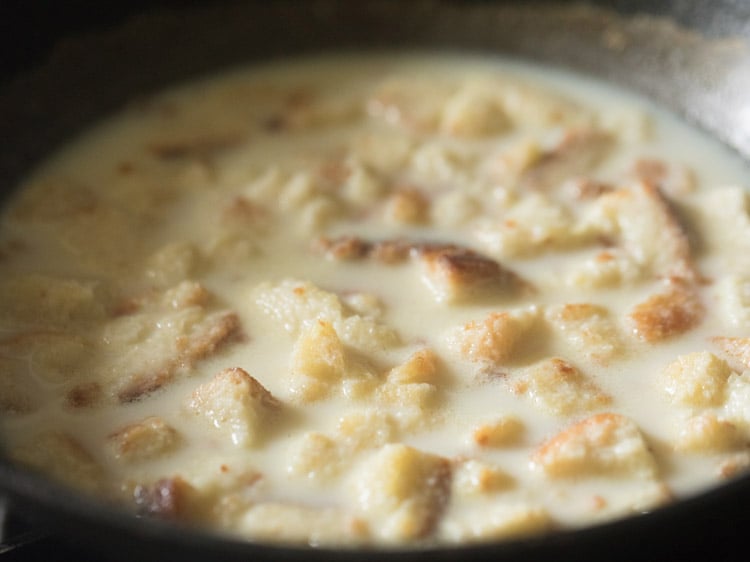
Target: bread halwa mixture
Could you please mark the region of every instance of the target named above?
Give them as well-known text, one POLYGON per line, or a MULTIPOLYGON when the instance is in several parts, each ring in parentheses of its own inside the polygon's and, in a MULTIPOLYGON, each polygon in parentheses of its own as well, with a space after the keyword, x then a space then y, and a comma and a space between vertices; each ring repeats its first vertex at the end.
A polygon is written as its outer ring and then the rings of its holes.
POLYGON ((586 525, 649 510, 739 474, 750 465, 750 230, 747 171, 740 161, 645 101, 558 71, 460 55, 350 55, 278 63, 247 69, 140 100, 69 146, 35 173, 5 208, 0 233, 0 399, 2 438, 9 457, 140 514, 166 518, 253 540, 318 545, 419 545, 493 540, 586 525))

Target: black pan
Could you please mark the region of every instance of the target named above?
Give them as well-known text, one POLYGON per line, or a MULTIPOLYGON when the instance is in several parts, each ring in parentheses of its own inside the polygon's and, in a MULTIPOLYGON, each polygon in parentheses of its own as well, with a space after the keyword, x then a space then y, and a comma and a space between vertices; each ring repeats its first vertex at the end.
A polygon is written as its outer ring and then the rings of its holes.
MULTIPOLYGON (((0 196, 7 196, 19 179, 63 141, 129 101, 175 83, 228 66, 304 52, 354 48, 420 48, 461 50, 519 56, 597 76, 645 94, 708 131, 750 162, 750 3, 746 0, 595 0, 585 6, 568 2, 315 0, 306 2, 182 3, 108 2, 99 7, 77 3, 19 4, 21 12, 3 8, 3 74, 0 78, 0 196)), ((719 488, 647 514, 582 530, 498 544, 414 551, 340 551, 266 546, 227 540, 160 521, 140 519, 82 497, 6 460, 0 453, 0 491, 16 509, 58 534, 80 540, 110 558, 124 560, 473 560, 674 559, 700 554, 716 559, 748 560, 746 536, 750 527, 750 477, 743 477, 719 488)))

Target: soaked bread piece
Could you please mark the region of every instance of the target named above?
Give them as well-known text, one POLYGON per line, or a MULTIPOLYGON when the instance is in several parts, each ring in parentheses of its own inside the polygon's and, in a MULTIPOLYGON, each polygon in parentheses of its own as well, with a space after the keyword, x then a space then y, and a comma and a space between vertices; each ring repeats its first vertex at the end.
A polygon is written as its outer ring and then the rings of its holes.
POLYGON ((631 420, 621 415, 608 413, 603 413, 585 419, 566 429, 539 447, 532 456, 532 461, 542 469, 546 475, 556 478, 578 477, 589 474, 599 474, 652 477, 656 474, 657 468, 655 461, 637 425, 631 420))
POLYGON ((401 444, 385 445, 376 453, 357 478, 353 486, 358 509, 367 520, 376 521, 384 539, 388 541, 398 541, 407 538, 424 538, 432 534, 449 499, 451 476, 450 463, 445 459, 401 444))
POLYGON ((169 453, 180 445, 181 439, 179 433, 162 419, 152 416, 141 421, 124 427, 110 435, 113 451, 116 457, 124 462, 135 462, 142 460, 156 458, 169 453))
POLYGON ((228 368, 217 374, 212 381, 196 388, 188 405, 189 409, 202 416, 216 428, 226 433, 233 444, 242 447, 255 445, 260 439, 261 432, 260 427, 269 413, 280 407, 279 401, 255 379, 241 368, 228 368))

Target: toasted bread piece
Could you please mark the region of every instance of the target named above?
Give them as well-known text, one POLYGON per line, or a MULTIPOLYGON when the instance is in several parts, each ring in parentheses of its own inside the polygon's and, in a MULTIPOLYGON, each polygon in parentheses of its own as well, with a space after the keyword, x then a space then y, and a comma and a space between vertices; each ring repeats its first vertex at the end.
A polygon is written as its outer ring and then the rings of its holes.
POLYGON ((734 337, 722 337, 718 336, 710 339, 720 350, 725 357, 739 370, 743 370, 750 369, 750 338, 734 337))
POLYGON ((680 431, 675 443, 675 449, 688 452, 703 453, 728 452, 742 447, 747 440, 735 425, 728 421, 720 419, 712 413, 704 413, 689 418, 680 431))
POLYGON ((439 522, 450 495, 451 477, 451 466, 447 459, 400 444, 389 444, 379 449, 355 476, 353 481, 354 497, 358 511, 370 524, 374 533, 386 541, 426 538, 432 534, 439 522))
POLYGON ((449 335, 448 341, 449 345, 469 361, 497 365, 502 364, 511 359, 518 345, 530 331, 539 314, 536 308, 491 313, 482 321, 471 321, 449 335))
POLYGON ((506 113, 502 103, 502 99, 497 96, 496 92, 482 87, 485 84, 468 84, 450 97, 444 105, 440 123, 440 130, 449 135, 460 138, 481 138, 506 132, 512 125, 510 117, 506 113))
POLYGON ((720 405, 726 398, 726 383, 733 370, 726 362, 709 352, 703 351, 680 356, 666 367, 662 374, 664 389, 674 403, 702 408, 720 405))
POLYGON ((539 447, 532 455, 532 462, 548 476, 554 478, 581 478, 587 476, 599 475, 654 478, 657 471, 657 464, 637 425, 630 419, 622 415, 610 413, 601 413, 585 419, 567 428, 539 447))
POLYGON ((302 282, 288 279, 275 284, 264 284, 258 287, 255 294, 256 304, 269 316, 277 320, 292 335, 296 337, 312 323, 322 320, 330 323, 343 343, 347 345, 363 351, 387 349, 398 344, 400 339, 395 330, 379 322, 373 316, 355 314, 345 306, 340 297, 333 293, 325 291, 309 282, 302 282))
POLYGON ((503 447, 516 444, 520 441, 525 429, 523 422, 518 418, 512 415, 508 415, 484 422, 474 428, 471 435, 471 440, 481 447, 503 447))
POLYGON ((317 432, 307 432, 293 450, 288 469, 291 474, 304 477, 305 479, 324 482, 333 481, 360 460, 362 454, 396 440, 402 420, 378 408, 378 409, 357 410, 342 416, 335 431, 331 434, 324 434, 317 432))
POLYGON ((589 303, 570 303, 548 309, 545 316, 550 323, 557 329, 576 351, 586 358, 598 362, 603 363, 623 353, 623 345, 617 325, 612 319, 607 308, 602 306, 589 303))
POLYGON ((461 459, 454 464, 453 471, 452 488, 451 497, 487 497, 513 488, 516 484, 515 479, 509 474, 498 466, 474 459, 461 459))
POLYGON ((469 543, 473 542, 499 540, 525 536, 543 532, 554 528, 555 523, 550 513, 544 508, 540 506, 522 502, 499 502, 487 508, 475 511, 468 510, 458 515, 453 515, 442 522, 441 527, 441 533, 448 541, 458 543, 469 543))
POLYGON ((177 430, 165 422, 161 417, 151 416, 138 422, 126 426, 116 431, 109 436, 111 447, 116 458, 126 463, 130 463, 162 457, 174 450, 181 443, 181 437, 177 430))
POLYGON ((647 182, 639 181, 630 186, 602 196, 594 203, 593 216, 583 230, 590 228, 598 236, 614 237, 622 248, 637 261, 647 278, 676 279, 690 285, 700 281, 700 276, 695 266, 689 237, 671 203, 657 187, 647 182))
POLYGON ((335 386, 340 384, 347 373, 344 346, 333 327, 328 321, 318 320, 302 333, 295 344, 291 360, 291 370, 292 380, 291 389, 297 399, 303 402, 307 402, 329 397, 335 386))
POLYGON ((384 212, 386 220, 395 224, 420 224, 425 222, 429 216, 430 200, 422 191, 417 188, 408 186, 403 186, 398 188, 390 195, 385 204, 384 212))
POLYGON ((260 429, 268 414, 280 407, 280 402, 260 383, 241 368, 226 368, 217 374, 212 380, 198 387, 194 392, 188 406, 190 410, 202 416, 214 427, 227 433, 230 440, 236 446, 255 446, 261 439, 260 429))
POLYGON ((512 384, 513 390, 520 394, 527 394, 540 409, 559 416, 565 416, 583 412, 589 412, 611 404, 613 398, 605 392, 593 381, 572 364, 560 358, 553 357, 535 364, 522 370, 520 376, 512 384))
POLYGON ((427 246, 420 249, 418 253, 425 283, 432 291, 437 301, 450 303, 480 298, 490 293, 515 293, 524 285, 519 276, 495 261, 468 249, 454 246, 427 246))
POLYGON ((652 295, 642 302, 633 307, 628 316, 634 335, 639 339, 648 343, 655 343, 684 333, 696 327, 703 319, 705 315, 705 308, 694 285, 681 279, 672 279, 663 284, 665 289, 652 295))

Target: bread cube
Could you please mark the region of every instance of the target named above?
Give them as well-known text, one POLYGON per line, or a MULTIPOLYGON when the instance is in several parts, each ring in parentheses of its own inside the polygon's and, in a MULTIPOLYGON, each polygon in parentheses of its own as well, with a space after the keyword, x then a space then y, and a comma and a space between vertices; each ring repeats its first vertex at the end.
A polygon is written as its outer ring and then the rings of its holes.
POLYGON ((176 285, 168 289, 162 296, 162 301, 165 305, 177 310, 184 309, 195 306, 203 307, 209 304, 213 296, 207 288, 198 282, 192 281, 181 281, 176 285))
POLYGON ((438 372, 437 357, 431 349, 425 348, 414 353, 403 363, 391 369, 386 375, 385 381, 379 384, 374 390, 375 403, 385 411, 392 412, 396 414, 404 428, 408 428, 412 430, 429 425, 432 419, 431 413, 438 404, 439 391, 438 386, 438 372))
POLYGON ((429 348, 424 348, 415 352, 403 363, 391 369, 387 376, 388 380, 399 384, 420 383, 434 383, 437 375, 438 367, 438 358, 434 351, 429 348))
POLYGON ((598 252, 573 269, 566 277, 566 283, 571 286, 584 289, 597 288, 619 287, 639 280, 643 274, 642 268, 632 256, 621 248, 611 248, 598 252))
POLYGON ((353 477, 354 498, 358 511, 369 522, 373 532, 388 543, 429 537, 435 530, 449 497, 451 482, 451 467, 447 459, 401 444, 388 444, 377 451, 353 477))
POLYGON ((478 241, 488 253, 506 258, 531 258, 545 251, 575 246, 580 243, 582 239, 575 227, 575 218, 567 209, 540 193, 533 193, 526 196, 513 206, 498 219, 478 221, 475 236, 478 241))
POLYGON ((311 283, 288 279, 276 284, 263 284, 256 289, 255 301, 262 311, 279 322, 295 338, 310 325, 321 320, 330 323, 343 343, 364 351, 380 351, 398 344, 399 340, 398 334, 391 328, 377 322, 375 318, 366 315, 352 314, 337 295, 320 289, 311 283))
POLYGON ((133 424, 128 425, 116 431, 109 436, 110 443, 115 457, 122 462, 131 463, 163 457, 178 447, 181 441, 180 434, 160 417, 152 416, 133 424))
POLYGON ((546 318, 563 336, 579 354, 590 360, 603 363, 623 352, 622 345, 618 328, 605 307, 588 303, 573 303, 553 307, 547 311, 546 318))
POLYGON ((397 436, 401 421, 380 409, 362 409, 345 414, 340 418, 335 431, 331 436, 316 432, 308 432, 293 450, 288 467, 291 473, 312 480, 324 482, 332 482, 361 458, 363 452, 380 447, 393 441, 397 436))
POLYGON ((736 426, 730 422, 717 418, 713 413, 704 413, 690 418, 682 427, 675 443, 675 450, 698 453, 704 453, 727 452, 742 446, 746 441, 736 426))
POLYGON ((451 542, 462 544, 507 539, 542 533, 554 527, 554 522, 548 511, 541 507, 519 502, 497 502, 489 505, 485 508, 471 509, 456 515, 452 514, 441 523, 441 535, 451 542))
POLYGON ((654 185, 644 182, 636 182, 632 186, 603 195, 596 200, 581 231, 591 230, 590 235, 614 237, 619 240, 619 246, 635 259, 641 269, 656 278, 681 280, 687 285, 696 282, 699 278, 694 262, 688 234, 670 203, 654 185))
POLYGON ((495 157, 491 160, 488 171, 492 178, 499 182, 502 186, 512 186, 517 184, 521 176, 534 165, 538 162, 542 155, 542 148, 536 140, 526 138, 516 142, 505 148, 495 157))
POLYGON ((384 209, 385 219, 390 222, 396 224, 420 224, 425 222, 429 216, 430 201, 426 195, 416 188, 415 187, 402 187, 393 192, 386 200, 384 209))
POLYGON ((662 374, 664 389, 674 403, 699 408, 717 406, 725 401, 727 380, 732 373, 730 366, 710 352, 704 351, 680 356, 665 368, 662 374))
POLYGON ((734 337, 715 337, 710 340, 717 346, 733 367, 740 371, 742 371, 750 369, 750 338, 734 337))
POLYGON ((450 347, 460 353, 463 358, 473 362, 500 365, 512 359, 515 352, 523 341, 530 333, 539 314, 538 308, 529 308, 510 311, 491 313, 482 321, 471 321, 448 335, 448 343, 450 347))
POLYGON ((382 409, 363 409, 347 413, 339 418, 336 435, 351 448, 357 451, 384 445, 395 439, 399 431, 398 420, 388 413, 383 412, 382 409))
POLYGON ((471 435, 471 440, 477 445, 481 447, 489 447, 494 448, 510 446, 517 444, 520 440, 525 430, 525 426, 521 420, 514 416, 503 416, 496 419, 485 422, 475 427, 471 435))
POLYGON ((346 375, 346 367, 344 346, 330 323, 319 319, 307 329, 301 333, 295 344, 291 359, 292 385, 291 389, 297 398, 303 402, 307 402, 329 397, 335 386, 339 384, 346 375))
POLYGON ((509 474, 497 466, 474 459, 467 459, 456 464, 453 470, 452 491, 452 497, 476 497, 487 496, 511 489, 515 486, 515 479, 509 474))
POLYGON ((256 446, 262 439, 262 426, 269 415, 280 407, 279 401, 255 379, 242 369, 237 367, 225 369, 217 374, 211 381, 200 386, 194 392, 187 406, 191 411, 203 417, 216 428, 226 434, 233 444, 238 447, 256 446))
POLYGON ((705 308, 695 286, 679 279, 675 278, 664 283, 664 288, 633 307, 628 316, 634 335, 639 339, 647 343, 656 343, 682 334, 696 327, 703 319, 705 315, 705 308))
POLYGON ((726 400, 721 411, 721 418, 734 424, 740 428, 745 435, 750 435, 750 371, 744 371, 741 373, 733 373, 728 377, 726 387, 726 400))
POLYGON ((551 358, 540 362, 522 370, 519 378, 512 383, 513 390, 520 394, 527 394, 541 410, 560 416, 566 416, 598 409, 608 405, 612 402, 612 397, 605 392, 588 377, 573 365, 561 358, 551 358))
POLYGON ((424 280, 438 302, 450 303, 480 300, 490 294, 499 293, 515 293, 524 285, 519 276, 495 261, 471 250, 456 246, 428 246, 418 250, 418 257, 424 280))
POLYGON ((366 165, 356 159, 349 163, 351 171, 342 188, 342 196, 345 201, 351 204, 363 207, 366 207, 379 201, 383 194, 385 187, 382 179, 366 165))
POLYGON ((473 84, 469 84, 451 96, 444 105, 440 121, 440 128, 442 132, 458 138, 481 138, 506 132, 511 125, 511 121, 505 112, 500 99, 490 91, 473 84))
POLYGON ((376 402, 383 407, 390 410, 398 411, 405 422, 409 420, 420 425, 430 420, 430 410, 436 406, 438 392, 435 384, 425 383, 397 383, 391 381, 381 385, 377 389, 375 394, 376 402))
POLYGON ((292 450, 288 465, 288 469, 291 474, 303 477, 307 480, 318 482, 332 482, 339 476, 348 465, 351 460, 348 449, 336 438, 317 432, 307 432, 300 441, 292 450))
POLYGON ((604 475, 612 477, 625 477, 653 479, 657 472, 657 464, 638 426, 629 418, 618 414, 604 413, 592 416, 574 424, 556 435, 536 449, 532 456, 532 463, 551 478, 582 478, 591 476, 604 475))

